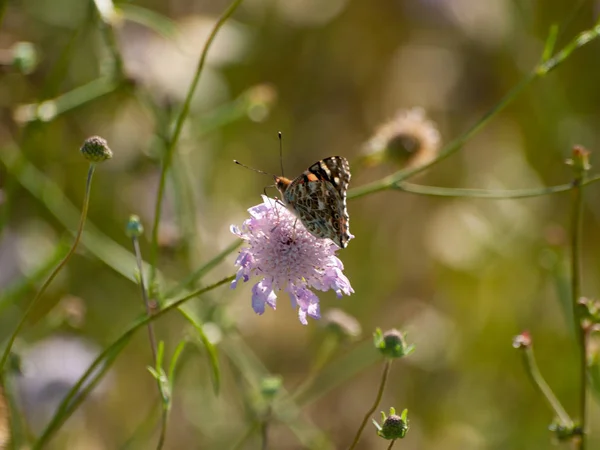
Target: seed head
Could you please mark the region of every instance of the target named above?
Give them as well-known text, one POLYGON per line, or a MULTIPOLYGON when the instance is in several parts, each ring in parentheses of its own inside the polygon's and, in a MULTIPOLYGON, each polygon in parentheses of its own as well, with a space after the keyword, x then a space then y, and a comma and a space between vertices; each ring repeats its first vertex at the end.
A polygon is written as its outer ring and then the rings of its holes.
POLYGON ((108 146, 106 140, 98 136, 93 136, 86 139, 83 144, 80 150, 84 157, 91 162, 97 163, 102 162, 108 159, 111 159, 113 155, 112 152, 108 146))

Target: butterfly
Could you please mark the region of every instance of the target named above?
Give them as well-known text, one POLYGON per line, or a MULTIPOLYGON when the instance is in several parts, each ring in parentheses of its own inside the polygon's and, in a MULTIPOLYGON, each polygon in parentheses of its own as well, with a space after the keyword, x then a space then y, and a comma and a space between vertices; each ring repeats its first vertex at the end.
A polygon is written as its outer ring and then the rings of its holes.
POLYGON ((291 180, 282 176, 275 176, 275 184, 282 196, 282 200, 286 207, 296 215, 308 231, 317 238, 329 238, 342 249, 346 247, 351 236, 349 230, 349 217, 346 206, 346 194, 351 176, 348 160, 340 156, 331 156, 315 163, 295 179, 291 180))

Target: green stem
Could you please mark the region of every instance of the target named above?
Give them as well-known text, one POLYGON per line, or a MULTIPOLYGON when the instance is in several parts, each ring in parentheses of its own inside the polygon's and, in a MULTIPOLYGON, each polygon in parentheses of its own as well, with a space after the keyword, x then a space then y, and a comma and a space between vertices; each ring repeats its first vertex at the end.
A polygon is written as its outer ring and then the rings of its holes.
POLYGON ((166 185, 167 174, 171 164, 175 149, 177 144, 185 121, 189 113, 191 103, 204 67, 208 51, 218 32, 227 20, 235 11, 244 0, 234 0, 217 21, 212 30, 204 46, 193 78, 189 88, 181 111, 176 121, 173 133, 166 146, 165 153, 163 158, 158 191, 156 200, 152 233, 151 257, 150 287, 152 290, 155 281, 158 258, 158 239, 162 206, 166 185))
POLYGON ((268 446, 268 430, 271 419, 272 413, 272 409, 270 405, 269 405, 265 414, 265 415, 261 421, 260 430, 261 428, 261 450, 267 450, 268 446))
POLYGON ((178 294, 184 289, 188 289, 206 274, 220 263, 228 256, 241 246, 240 245, 244 242, 240 239, 235 240, 235 241, 214 257, 187 276, 184 280, 180 282, 175 286, 166 292, 165 297, 170 298, 178 294))
POLYGON ((348 193, 348 198, 358 198, 373 193, 389 189, 396 184, 417 174, 424 171, 433 165, 438 163, 455 153, 470 139, 479 131, 494 117, 507 106, 534 80, 539 76, 536 71, 526 77, 517 85, 498 103, 475 124, 464 133, 441 150, 439 154, 435 159, 424 165, 413 168, 401 170, 387 177, 357 188, 352 189, 348 193))
POLYGON ((0 0, 0 28, 1 28, 4 17, 5 16, 8 4, 8 0, 0 0))
POLYGON ((110 345, 98 355, 78 381, 73 385, 58 407, 57 411, 38 440, 32 448, 32 450, 38 450, 43 448, 48 441, 64 422, 75 410, 71 405, 75 397, 79 398, 83 396, 83 393, 78 396, 79 391, 82 387, 95 372, 105 359, 112 357, 113 352, 117 349, 122 350, 131 338, 139 329, 156 320, 174 309, 179 307, 189 300, 212 290, 235 279, 235 274, 202 289, 196 291, 182 298, 171 303, 150 316, 145 315, 141 318, 110 345))
POLYGON ((231 450, 241 450, 248 440, 260 426, 260 422, 256 422, 247 428, 245 432, 233 446, 231 450))
POLYGON ((533 71, 524 78, 511 90, 476 123, 459 137, 443 148, 437 158, 428 163, 418 167, 401 170, 389 176, 360 187, 348 191, 348 198, 357 198, 392 188, 396 184, 425 170, 455 153, 494 117, 517 98, 520 93, 534 81, 557 67, 567 59, 573 51, 589 43, 600 35, 600 19, 593 29, 582 32, 551 58, 536 66, 533 71))
POLYGON ((532 346, 530 345, 523 347, 523 360, 526 370, 533 384, 547 401, 549 405, 564 426, 569 427, 573 427, 573 422, 572 420, 541 374, 536 362, 532 346))
POLYGON ((361 435, 368 421, 371 416, 375 411, 379 404, 381 400, 383 393, 387 380, 392 364, 393 360, 388 358, 387 357, 385 364, 383 373, 377 396, 373 404, 370 409, 366 413, 360 426, 355 436, 354 440, 352 444, 349 448, 349 450, 353 450, 359 442, 361 435))
POLYGON ((507 190, 497 190, 475 189, 438 187, 421 185, 404 182, 393 185, 392 189, 414 194, 441 197, 470 198, 481 198, 493 200, 529 198, 570 191, 586 185, 600 181, 600 175, 595 176, 587 179, 579 184, 572 183, 538 188, 507 190))
MULTIPOLYGON (((148 296, 144 280, 144 276, 141 252, 138 238, 134 235, 132 238, 132 242, 136 259, 137 266, 140 277, 140 285, 142 298, 145 306, 147 318, 148 317, 152 316, 152 310, 148 296)), ((160 434, 156 449, 160 450, 163 448, 166 437, 168 418, 168 409, 163 405, 162 410, 160 434)), ((158 369, 158 361, 156 340, 154 330, 153 323, 149 322, 147 325, 148 335, 150 345, 153 358, 153 364, 157 371, 158 369)), ((163 396, 163 392, 160 380, 156 378, 159 397, 162 403, 163 396)))
POLYGON ((573 191, 573 208, 571 230, 571 295, 572 311, 576 336, 579 349, 579 359, 580 363, 579 372, 580 379, 579 384, 580 393, 579 406, 580 404, 579 418, 581 425, 582 434, 578 446, 578 450, 585 450, 586 445, 587 399, 587 363, 586 334, 583 328, 582 319, 580 312, 579 301, 581 294, 581 236, 583 204, 583 195, 581 184, 584 180, 585 172, 582 171, 576 178, 574 182, 575 188, 573 191))
MULTIPOLYGON (((132 241, 137 267, 139 272, 141 293, 147 316, 152 316, 152 310, 145 285, 144 278, 144 274, 140 248, 137 236, 132 236, 132 241)), ((155 335, 153 325, 152 323, 148 323, 148 336, 153 357, 154 366, 156 366, 158 360, 157 357, 157 348, 155 335)), ((159 387, 159 394, 160 390, 160 384, 159 387)))
POLYGON ((17 336, 25 324, 34 307, 52 281, 69 260, 73 254, 80 240, 83 231, 88 210, 92 179, 95 169, 95 164, 91 163, 89 167, 83 204, 79 226, 73 244, 68 252, 65 256, 46 280, 34 298, 27 307, 16 328, 11 335, 3 353, 0 363, 0 373, 2 373, 7 360, 15 340, 17 336))

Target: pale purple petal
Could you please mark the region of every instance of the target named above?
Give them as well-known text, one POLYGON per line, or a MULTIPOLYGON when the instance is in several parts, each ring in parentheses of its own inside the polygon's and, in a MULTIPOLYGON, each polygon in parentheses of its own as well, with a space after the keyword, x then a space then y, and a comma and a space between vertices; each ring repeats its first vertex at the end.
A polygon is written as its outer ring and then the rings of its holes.
POLYGON ((277 200, 262 196, 264 202, 249 209, 250 217, 239 227, 231 226, 231 232, 245 241, 246 245, 241 251, 235 263, 238 268, 236 279, 231 285, 234 289, 240 280, 247 281, 253 274, 261 279, 252 289, 252 306, 259 315, 265 311, 265 304, 275 308, 276 291, 285 290, 289 293, 293 306, 297 309, 301 323, 307 324, 307 317, 320 318, 319 299, 311 290, 334 290, 339 298, 343 294, 349 295, 354 292, 347 277, 343 273, 344 265, 335 253, 340 249, 330 240, 318 238, 309 233, 296 216, 277 200))
POLYGON ((271 308, 276 309, 276 299, 277 297, 272 288, 271 283, 267 280, 263 279, 258 283, 253 286, 252 291, 252 306, 254 310, 257 314, 262 315, 265 311, 265 304, 269 305, 271 308))
POLYGON ((307 324, 306 317, 307 315, 318 320, 320 316, 319 298, 310 290, 304 287, 289 286, 287 290, 293 307, 299 306, 299 316, 300 322, 306 325, 307 324))

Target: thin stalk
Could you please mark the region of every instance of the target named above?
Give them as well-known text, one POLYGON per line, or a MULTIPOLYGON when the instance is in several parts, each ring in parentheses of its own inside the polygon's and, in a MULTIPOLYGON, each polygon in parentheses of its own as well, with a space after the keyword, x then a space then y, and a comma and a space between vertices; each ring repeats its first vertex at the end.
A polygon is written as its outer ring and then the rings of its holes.
POLYGON ((261 432, 261 450, 267 450, 268 446, 268 430, 270 422, 272 415, 272 409, 270 405, 269 405, 260 426, 261 432))
POLYGON ((383 373, 377 396, 373 404, 370 409, 366 413, 360 426, 356 434, 353 442, 349 448, 349 450, 353 450, 359 442, 361 435, 368 421, 371 416, 375 411, 379 404, 381 400, 383 393, 387 380, 392 364, 393 360, 387 357, 385 364, 383 373))
POLYGON ((256 422, 247 428, 245 432, 233 446, 231 450, 241 450, 248 440, 260 426, 260 423, 256 422))
POLYGON ((92 179, 95 169, 95 164, 91 163, 89 167, 83 204, 79 225, 73 244, 68 252, 46 280, 34 298, 27 307, 16 328, 11 335, 6 346, 0 361, 0 373, 2 373, 15 340, 17 336, 25 324, 31 313, 34 307, 52 281, 69 260, 73 254, 80 240, 83 231, 88 210, 92 179))
POLYGON ((537 365, 532 346, 530 345, 522 348, 523 360, 527 372, 533 384, 547 401, 549 405, 564 426, 569 427, 573 427, 573 421, 551 389, 543 377, 537 365))
MULTIPOLYGON (((152 310, 145 285, 143 267, 139 242, 137 236, 132 236, 132 242, 136 259, 137 267, 139 272, 141 293, 144 304, 145 305, 146 313, 148 317, 152 315, 152 310)), ((157 348, 155 335, 153 325, 152 323, 148 323, 147 327, 148 331, 148 336, 153 357, 154 366, 156 366, 158 360, 157 357, 157 348)))
POLYGON ((396 441, 396 439, 392 440, 387 448, 387 450, 391 450, 393 447, 396 441))
POLYGON ((495 190, 460 188, 451 188, 421 185, 404 182, 395 184, 392 189, 414 194, 438 197, 471 198, 481 198, 493 200, 531 198, 570 191, 586 185, 600 181, 600 174, 587 179, 579 184, 573 182, 565 184, 538 188, 507 190, 495 190))
MULTIPOLYGON (((140 247, 137 235, 132 235, 132 241, 137 265, 140 276, 140 285, 142 298, 145 306, 147 316, 150 317, 152 314, 152 310, 145 285, 143 267, 140 247)), ((156 379, 159 397, 161 400, 162 405, 161 424, 159 437, 156 449, 160 450, 163 448, 166 436, 168 421, 168 409, 164 404, 162 387, 159 378, 156 379)), ((153 358, 153 365, 157 370, 159 369, 158 364, 157 347, 153 323, 150 322, 147 324, 148 336, 153 358)))
POLYGON ((600 34, 600 18, 593 28, 580 33, 552 57, 539 64, 514 87, 475 124, 468 129, 463 134, 447 145, 441 150, 437 158, 428 163, 418 167, 401 170, 389 176, 360 187, 348 191, 348 198, 356 198, 389 189, 396 184, 426 170, 460 150, 464 144, 480 131, 487 123, 516 99, 522 91, 535 81, 556 68, 561 64, 577 49, 596 39, 600 34))
POLYGON ((181 111, 176 121, 173 133, 171 137, 166 144, 165 154, 163 158, 159 184, 155 207, 152 233, 151 250, 151 258, 150 287, 152 290, 155 282, 158 258, 158 239, 163 198, 165 193, 167 173, 171 165, 176 146, 178 142, 185 121, 189 113, 191 103, 204 67, 208 51, 218 32, 223 25, 239 6, 243 0, 234 0, 217 21, 214 26, 202 50, 198 64, 188 91, 181 111))
POLYGON ((583 195, 581 184, 584 178, 583 170, 577 177, 574 182, 575 188, 573 191, 573 206, 571 232, 571 293, 572 311, 577 342, 579 349, 579 359, 580 363, 579 372, 579 387, 580 391, 579 396, 579 419, 581 423, 582 436, 577 445, 579 450, 585 450, 586 446, 587 404, 587 363, 586 334, 583 329, 582 318, 580 312, 579 299, 581 295, 581 238, 583 203, 583 195))
POLYGON ((112 355, 115 349, 122 350, 131 338, 139 329, 156 320, 174 309, 179 307, 189 300, 212 290, 235 279, 235 275, 232 275, 213 284, 192 293, 167 305, 149 317, 146 315, 142 317, 96 357, 85 372, 80 378, 71 388, 58 407, 57 411, 38 440, 31 450, 42 449, 62 424, 75 410, 71 405, 75 397, 83 399, 86 397, 82 394, 78 395, 82 387, 95 372, 105 359, 109 358, 113 361, 112 355))

